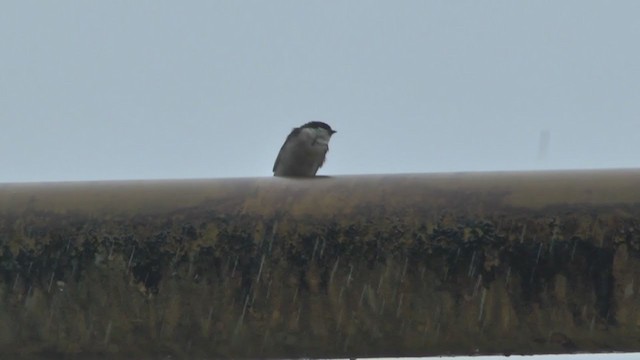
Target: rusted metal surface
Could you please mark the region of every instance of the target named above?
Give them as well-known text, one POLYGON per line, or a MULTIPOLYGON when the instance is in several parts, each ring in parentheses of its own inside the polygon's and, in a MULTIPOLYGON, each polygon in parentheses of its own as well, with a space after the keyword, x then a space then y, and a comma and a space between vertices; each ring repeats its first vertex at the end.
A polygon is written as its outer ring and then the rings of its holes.
POLYGON ((640 351, 640 280, 640 170, 353 176, 299 180, 274 178, 209 180, 18 184, 0 184, 0 349, 1 353, 27 356, 80 355, 211 358, 216 357, 344 357, 514 353, 523 354, 571 352, 640 351))

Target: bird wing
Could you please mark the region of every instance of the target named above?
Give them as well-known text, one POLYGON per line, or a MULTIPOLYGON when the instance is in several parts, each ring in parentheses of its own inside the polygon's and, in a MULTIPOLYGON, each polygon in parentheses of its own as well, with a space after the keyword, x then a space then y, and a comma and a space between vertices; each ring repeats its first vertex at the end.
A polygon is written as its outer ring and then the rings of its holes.
POLYGON ((272 171, 275 172, 281 157, 282 153, 285 148, 289 143, 291 139, 299 134, 301 130, 300 128, 294 128, 290 134, 287 137, 279 152, 274 164, 273 167, 272 171))
POLYGON ((327 147, 323 154, 322 159, 317 165, 313 173, 315 175, 320 167, 322 167, 326 159, 326 154, 328 151, 328 147, 327 147))

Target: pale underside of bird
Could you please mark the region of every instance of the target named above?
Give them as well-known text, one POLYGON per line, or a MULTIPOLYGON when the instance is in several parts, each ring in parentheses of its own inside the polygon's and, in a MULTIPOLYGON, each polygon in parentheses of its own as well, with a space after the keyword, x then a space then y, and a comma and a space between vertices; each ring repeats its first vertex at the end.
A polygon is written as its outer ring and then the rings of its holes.
POLYGON ((332 130, 330 126, 322 122, 310 122, 300 127, 294 128, 285 141, 281 148, 273 167, 274 176, 289 177, 311 177, 315 176, 318 170, 324 163, 330 138, 336 131, 332 130))

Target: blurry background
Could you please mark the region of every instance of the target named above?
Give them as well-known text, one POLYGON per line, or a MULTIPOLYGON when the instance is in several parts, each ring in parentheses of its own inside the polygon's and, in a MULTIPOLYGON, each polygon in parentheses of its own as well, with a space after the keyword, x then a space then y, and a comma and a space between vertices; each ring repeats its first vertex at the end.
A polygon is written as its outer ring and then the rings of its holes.
POLYGON ((640 167, 640 2, 636 1, 347 1, 104 1, 100 2, 4 0, 0 6, 0 182, 169 178, 199 178, 269 176, 276 155, 290 129, 312 120, 325 121, 337 130, 323 174, 341 174, 640 167))
POLYGON ((640 2, 636 1, 327 1, 102 1, 3 1, 0 7, 0 182, 103 179, 192 178, 271 176, 273 161, 290 129, 312 120, 323 120, 339 131, 332 141, 328 160, 321 175, 492 170, 640 167, 640 2))

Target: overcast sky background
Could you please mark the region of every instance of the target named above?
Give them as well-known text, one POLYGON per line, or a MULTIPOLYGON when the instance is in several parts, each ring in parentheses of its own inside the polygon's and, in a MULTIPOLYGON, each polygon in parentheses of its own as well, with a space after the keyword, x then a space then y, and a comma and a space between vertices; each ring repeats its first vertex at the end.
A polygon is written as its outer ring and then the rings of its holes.
POLYGON ((291 128, 313 120, 325 121, 338 130, 331 143, 328 161, 320 173, 329 175, 379 173, 640 167, 640 1, 317 1, 50 1, 4 0, 0 7, 0 182, 170 178, 268 177, 280 146, 291 128), (548 148, 540 153, 541 133, 549 134, 548 148))
POLYGON ((328 161, 319 173, 331 175, 343 174, 640 167, 640 1, 239 1, 3 1, 0 7, 0 182, 65 180, 240 177, 269 176, 278 151, 291 128, 312 120, 323 120, 339 131, 331 141, 328 161), (550 133, 547 155, 540 157, 540 133, 550 133))

